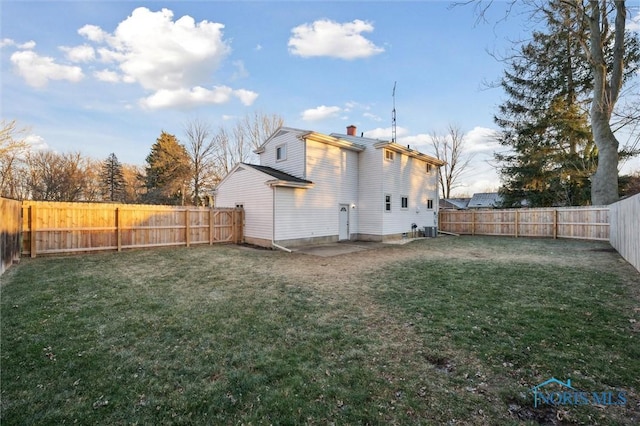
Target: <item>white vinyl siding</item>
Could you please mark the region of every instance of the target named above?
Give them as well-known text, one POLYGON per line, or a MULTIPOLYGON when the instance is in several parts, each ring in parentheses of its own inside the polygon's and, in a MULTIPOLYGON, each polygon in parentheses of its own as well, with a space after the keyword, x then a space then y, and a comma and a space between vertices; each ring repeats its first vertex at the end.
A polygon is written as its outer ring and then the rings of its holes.
POLYGON ((411 231, 411 226, 415 223, 419 228, 435 225, 434 210, 428 208, 428 200, 437 199, 437 190, 435 174, 425 174, 426 162, 396 152, 394 162, 383 161, 383 189, 385 194, 391 194, 399 201, 403 196, 408 198, 408 205, 406 209, 392 209, 392 213, 388 215, 383 215, 383 224, 382 231, 383 235, 392 235, 411 231))
POLYGON ((384 162, 382 150, 376 149, 372 146, 374 142, 366 140, 362 141, 368 145, 363 152, 359 153, 359 179, 358 183, 359 193, 359 203, 356 209, 359 222, 357 233, 371 235, 382 235, 382 217, 384 210, 383 171, 382 163, 384 162))
MULTIPOLYGON (((333 236, 337 238, 339 225, 339 204, 358 205, 358 153, 322 143, 308 140, 306 150, 306 161, 307 179, 313 182, 314 187, 309 189, 276 188, 276 241, 333 236)), ((349 227, 352 234, 358 229, 358 222, 356 213, 351 209, 349 227)))
POLYGON ((243 205, 245 215, 244 222, 245 226, 244 233, 246 237, 272 240, 272 189, 264 183, 271 178, 269 176, 245 166, 240 166, 222 181, 217 190, 215 201, 216 207, 235 207, 239 204, 243 205))
POLYGON ((263 146, 264 150, 260 155, 260 165, 271 167, 299 178, 306 179, 305 174, 305 142, 299 138, 304 132, 293 129, 284 129, 277 133, 280 135, 271 139, 263 146), (277 148, 280 148, 284 155, 283 159, 277 160, 277 148))

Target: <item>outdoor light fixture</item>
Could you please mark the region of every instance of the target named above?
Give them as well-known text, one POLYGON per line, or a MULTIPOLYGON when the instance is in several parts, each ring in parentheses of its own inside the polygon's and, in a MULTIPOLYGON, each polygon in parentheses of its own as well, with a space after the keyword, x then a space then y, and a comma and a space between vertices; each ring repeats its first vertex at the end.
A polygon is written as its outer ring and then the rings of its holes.
POLYGON ((351 205, 351 209, 355 209, 356 207, 356 206, 353 202, 351 205))

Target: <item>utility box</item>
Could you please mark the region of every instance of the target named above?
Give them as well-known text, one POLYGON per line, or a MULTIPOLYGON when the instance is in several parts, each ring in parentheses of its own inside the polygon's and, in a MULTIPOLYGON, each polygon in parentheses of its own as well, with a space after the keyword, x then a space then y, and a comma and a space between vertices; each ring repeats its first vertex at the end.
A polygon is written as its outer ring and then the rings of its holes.
POLYGON ((425 226, 424 229, 424 236, 426 237, 430 237, 434 238, 437 237, 437 227, 433 226, 425 226))

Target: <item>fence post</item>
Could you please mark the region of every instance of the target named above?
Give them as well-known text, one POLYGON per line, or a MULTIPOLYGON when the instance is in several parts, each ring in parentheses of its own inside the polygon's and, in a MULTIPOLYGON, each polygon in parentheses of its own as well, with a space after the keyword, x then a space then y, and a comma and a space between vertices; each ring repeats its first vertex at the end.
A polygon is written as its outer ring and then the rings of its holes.
POLYGON ((515 238, 518 238, 519 219, 519 212, 517 209, 515 212, 515 238))
POLYGON ((214 213, 212 208, 210 208, 209 211, 209 245, 213 245, 214 233, 214 213))
POLYGON ((117 251, 121 253, 122 247, 121 224, 121 211, 120 207, 116 207, 115 211, 116 227, 116 231, 117 251))
POLYGON ((189 207, 186 207, 185 214, 185 239, 186 247, 190 247, 190 212, 189 207))
POLYGON ((472 236, 475 235, 475 225, 476 219, 475 210, 472 210, 472 236))
POLYGON ((558 210, 556 207, 553 211, 553 238, 556 239, 557 239, 557 235, 558 219, 558 210))
POLYGON ((32 204, 29 208, 29 218, 30 240, 30 257, 35 259, 36 255, 36 206, 32 204))

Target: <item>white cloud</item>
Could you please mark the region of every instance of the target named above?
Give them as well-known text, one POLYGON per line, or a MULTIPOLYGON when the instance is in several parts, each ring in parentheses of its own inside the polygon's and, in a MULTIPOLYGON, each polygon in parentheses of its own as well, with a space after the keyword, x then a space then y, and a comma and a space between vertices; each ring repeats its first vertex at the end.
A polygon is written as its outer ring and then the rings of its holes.
POLYGON ((30 134, 25 137, 25 142, 27 142, 32 150, 44 150, 48 149, 48 145, 43 137, 34 134, 30 134))
POLYGON ((0 48, 9 46, 24 50, 29 50, 35 48, 36 44, 36 42, 32 40, 29 41, 21 44, 16 42, 12 39, 8 38, 3 38, 0 42, 0 48))
POLYGON ((302 57, 308 57, 325 56, 349 60, 368 57, 383 52, 383 48, 377 46, 360 33, 371 32, 375 29, 372 24, 366 21, 358 20, 341 24, 330 20, 319 20, 309 24, 303 24, 292 29, 293 34, 288 43, 290 53, 302 57))
POLYGON ((191 89, 185 89, 183 88, 174 90, 166 89, 162 89, 157 91, 152 95, 140 101, 142 107, 150 109, 157 109, 173 107, 191 107, 199 105, 214 104, 222 104, 228 102, 233 97, 239 98, 243 104, 250 105, 256 99, 258 95, 252 92, 244 90, 235 90, 226 86, 215 86, 211 90, 198 86, 191 89))
POLYGON ((364 114, 363 112, 363 117, 367 118, 373 121, 379 122, 382 121, 382 118, 376 115, 371 113, 365 112, 364 114))
POLYGON ((259 51, 263 49, 262 45, 258 44, 257 44, 255 48, 256 51, 259 51))
POLYGON ((493 129, 478 126, 473 129, 464 135, 465 141, 465 150, 470 153, 482 152, 487 153, 491 153, 502 148, 502 146, 496 141, 497 131, 493 129))
POLYGON ((233 91, 233 95, 240 100, 243 105, 248 106, 252 105, 255 100, 257 99, 258 95, 256 92, 251 91, 243 89, 238 89, 233 91))
POLYGON ((125 78, 138 82, 143 88, 156 91, 164 90, 173 91, 187 87, 193 87, 206 81, 219 66, 230 50, 222 35, 223 24, 204 21, 196 23, 192 17, 186 15, 173 22, 173 11, 165 9, 154 13, 143 6, 133 10, 131 15, 119 24, 113 34, 106 33, 97 26, 85 26, 78 32, 93 41, 106 43, 107 47, 99 49, 101 59, 110 62, 117 62, 125 78))
POLYGON ((625 28, 630 31, 639 32, 640 32, 640 10, 636 11, 636 12, 635 16, 630 16, 625 28))
POLYGON ((86 38, 91 41, 99 43, 103 42, 109 38, 109 34, 101 29, 100 27, 93 25, 86 25, 78 30, 78 34, 86 38))
MULTIPOLYGON (((244 105, 251 105, 259 94, 245 89, 233 89, 222 85, 207 89, 215 72, 231 51, 229 44, 223 37, 224 24, 204 20, 196 23, 192 17, 185 15, 174 21, 174 13, 166 8, 156 12, 143 7, 137 8, 110 33, 94 25, 85 25, 77 32, 91 41, 101 45, 96 47, 99 60, 113 65, 108 69, 94 73, 100 81, 137 83, 152 94, 139 101, 140 106, 152 109, 226 103, 235 97, 244 105)), ((237 68, 231 79, 243 78, 249 75, 242 61, 237 61, 232 64, 237 68)))
POLYGON ((94 72, 94 76, 100 81, 112 83, 116 83, 122 80, 118 73, 111 70, 105 69, 103 70, 94 72))
POLYGON ((85 44, 83 45, 73 47, 61 46, 60 50, 65 51, 67 59, 73 62, 89 62, 95 60, 95 50, 90 46, 85 44))
POLYGON ((236 69, 232 76, 233 80, 245 78, 249 77, 249 73, 246 69, 243 61, 239 60, 235 60, 237 61, 233 61, 233 64, 236 69))
POLYGON ((72 82, 79 82, 84 76, 81 67, 57 64, 53 58, 39 55, 32 51, 20 51, 12 54, 10 58, 17 73, 32 87, 45 87, 50 80, 66 80, 72 82))
POLYGON ((341 108, 337 106, 328 106, 322 105, 315 108, 303 111, 302 115, 302 119, 306 121, 317 121, 337 116, 340 112, 341 108))
MULTIPOLYGON (((392 139, 392 130, 391 126, 386 128, 378 128, 364 132, 364 136, 369 138, 385 140, 388 141, 392 139)), ((405 137, 409 134, 408 129, 401 127, 396 127, 396 136, 399 138, 405 137)))

